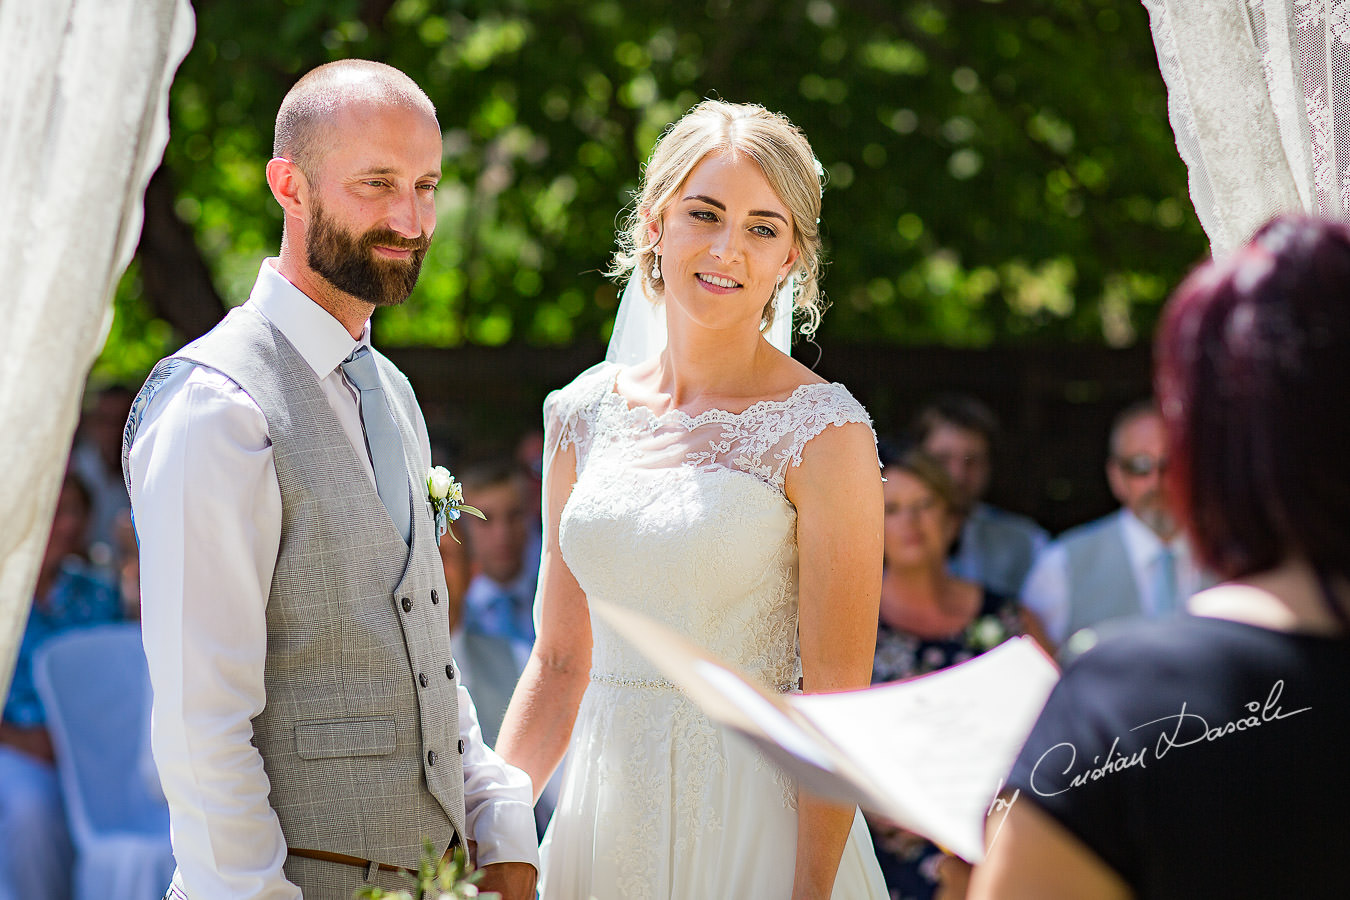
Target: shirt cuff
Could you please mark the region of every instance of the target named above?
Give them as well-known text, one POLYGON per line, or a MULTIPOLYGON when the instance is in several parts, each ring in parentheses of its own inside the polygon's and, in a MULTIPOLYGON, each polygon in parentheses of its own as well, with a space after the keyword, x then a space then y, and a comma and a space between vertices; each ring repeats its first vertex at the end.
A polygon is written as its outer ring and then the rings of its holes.
POLYGON ((479 867, 498 863, 525 862, 540 870, 540 858, 534 814, 532 804, 512 799, 502 799, 486 803, 477 811, 469 831, 483 838, 475 838, 477 844, 476 863, 479 867))

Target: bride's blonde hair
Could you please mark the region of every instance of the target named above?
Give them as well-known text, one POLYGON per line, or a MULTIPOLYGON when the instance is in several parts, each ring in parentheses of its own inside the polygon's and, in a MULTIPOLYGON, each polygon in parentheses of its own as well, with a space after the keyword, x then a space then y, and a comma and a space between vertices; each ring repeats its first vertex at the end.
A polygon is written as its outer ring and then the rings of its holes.
MULTIPOLYGON (((782 114, 773 113, 756 104, 734 104, 711 99, 700 102, 660 137, 645 167, 634 204, 617 236, 618 245, 609 274, 617 279, 640 278, 649 297, 660 299, 664 292, 663 280, 652 278, 656 241, 650 240, 648 223, 659 222, 695 166, 713 152, 741 153, 755 161, 778 198, 788 207, 792 220, 794 245, 799 254, 788 276, 794 279, 793 309, 803 318, 799 330, 806 335, 814 334, 826 304, 819 288, 821 253, 819 222, 824 173, 804 134, 782 114)), ((765 306, 763 328, 767 330, 774 320, 773 297, 765 306)))

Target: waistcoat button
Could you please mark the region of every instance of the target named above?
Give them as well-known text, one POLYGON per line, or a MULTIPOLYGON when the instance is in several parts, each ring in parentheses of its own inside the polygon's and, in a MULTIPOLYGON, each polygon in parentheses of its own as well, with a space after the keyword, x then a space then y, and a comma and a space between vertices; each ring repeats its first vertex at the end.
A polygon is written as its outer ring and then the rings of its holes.
POLYGON ((465 749, 465 743, 463 739, 458 740, 458 752, 462 755, 465 749))
POLYGON ((429 766, 434 766, 436 762, 437 756, 436 752, 433 750, 429 750, 427 756, 429 766))
POLYGON ((431 601, 433 605, 438 604, 439 600, 438 593, 436 589, 432 589, 431 594, 431 601))
POLYGON ((410 598, 404 597, 401 602, 402 607, 405 612, 410 612, 412 607, 412 602, 410 598))
POLYGON ((446 678, 454 680, 455 674, 453 664, 448 664, 445 668, 446 678))
POLYGON ((419 682, 422 687, 425 688, 428 686, 429 680, 425 673, 420 673, 418 677, 419 682))

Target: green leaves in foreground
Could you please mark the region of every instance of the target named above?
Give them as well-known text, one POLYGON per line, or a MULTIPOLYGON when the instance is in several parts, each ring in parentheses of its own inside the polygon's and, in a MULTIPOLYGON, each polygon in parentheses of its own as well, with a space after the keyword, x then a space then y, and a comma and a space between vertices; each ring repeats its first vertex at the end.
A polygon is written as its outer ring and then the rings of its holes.
POLYGON ((458 900, 500 898, 496 893, 480 894, 476 884, 482 875, 470 866, 466 852, 458 845, 448 857, 439 856, 430 842, 424 839, 424 847, 417 876, 408 875, 408 880, 415 882, 412 890, 390 891, 374 886, 365 886, 354 893, 355 900, 458 900))

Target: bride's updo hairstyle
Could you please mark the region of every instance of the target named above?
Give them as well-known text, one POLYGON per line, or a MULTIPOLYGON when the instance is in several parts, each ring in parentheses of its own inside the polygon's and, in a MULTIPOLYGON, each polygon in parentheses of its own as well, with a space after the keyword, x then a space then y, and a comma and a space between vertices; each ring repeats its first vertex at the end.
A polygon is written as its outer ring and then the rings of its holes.
MULTIPOLYGON (((744 155, 755 161, 776 195, 789 210, 798 257, 788 277, 793 279, 793 308, 801 315, 800 333, 810 336, 818 327, 825 303, 819 289, 821 245, 819 223, 824 173, 803 133, 784 116, 756 104, 735 104, 709 99, 698 104, 661 136, 644 168, 635 204, 618 235, 618 246, 609 275, 618 279, 639 278, 649 297, 660 300, 664 291, 663 281, 652 277, 655 243, 648 236, 648 222, 659 222, 690 174, 705 157, 717 151, 744 155)), ((773 323, 773 297, 766 303, 762 331, 773 323)))

